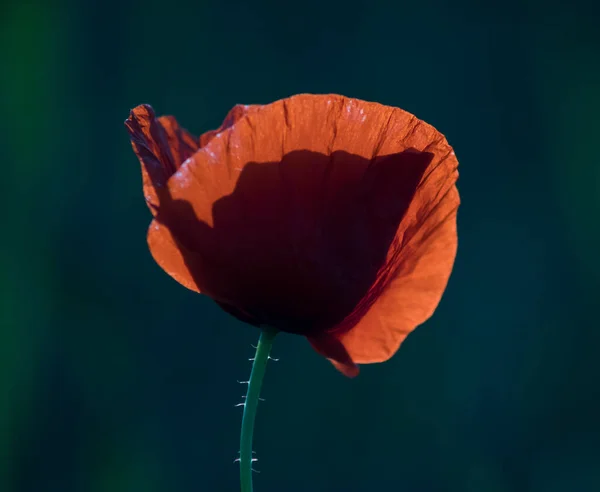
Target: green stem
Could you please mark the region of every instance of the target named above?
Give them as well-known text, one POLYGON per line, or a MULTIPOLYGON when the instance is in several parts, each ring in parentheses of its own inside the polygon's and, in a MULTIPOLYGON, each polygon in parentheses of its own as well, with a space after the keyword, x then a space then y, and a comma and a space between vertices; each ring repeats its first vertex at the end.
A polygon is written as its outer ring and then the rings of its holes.
POLYGON ((252 445, 254 424, 262 381, 264 376, 269 355, 277 331, 263 329, 257 346, 250 377, 248 384, 247 394, 245 398, 240 441, 240 472, 241 492, 252 492, 253 488, 252 483, 252 445))

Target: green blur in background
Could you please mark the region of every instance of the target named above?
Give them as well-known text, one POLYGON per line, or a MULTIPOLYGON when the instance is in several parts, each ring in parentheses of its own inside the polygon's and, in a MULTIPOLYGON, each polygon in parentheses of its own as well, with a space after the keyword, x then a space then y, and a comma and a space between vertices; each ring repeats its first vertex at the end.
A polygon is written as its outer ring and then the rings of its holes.
POLYGON ((63 0, 7 1, 0 8, 0 138, 2 227, 0 246, 0 492, 225 492, 238 490, 237 456, 241 408, 234 408, 245 388, 235 381, 247 379, 258 331, 226 315, 213 302, 178 285, 153 262, 144 239, 151 218, 143 199, 139 166, 122 123, 133 106, 150 102, 159 114, 172 114, 195 135, 218 126, 232 105, 266 103, 297 93, 337 93, 407 109, 440 130, 454 147, 460 163, 459 253, 449 286, 435 315, 407 339, 393 360, 365 367, 354 381, 342 377, 300 337, 278 336, 273 355, 281 361, 269 364, 256 425, 256 492, 440 492, 598 492, 600 488, 600 335, 597 304, 600 291, 600 123, 600 8, 579 1, 560 8, 539 0, 490 5, 485 2, 429 0, 411 3, 365 0, 339 5, 313 0, 294 5, 285 2, 147 1, 88 3, 63 0))

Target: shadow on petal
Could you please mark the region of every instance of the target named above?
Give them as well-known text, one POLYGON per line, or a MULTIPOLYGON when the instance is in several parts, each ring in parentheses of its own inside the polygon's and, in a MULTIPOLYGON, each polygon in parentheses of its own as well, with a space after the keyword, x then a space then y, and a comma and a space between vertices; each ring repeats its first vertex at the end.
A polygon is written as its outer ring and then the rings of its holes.
MULTIPOLYGON (((233 192, 215 201, 212 208, 212 227, 197 217, 193 206, 199 183, 187 187, 169 186, 155 219, 172 237, 184 261, 179 264, 186 272, 170 270, 176 262, 167 261, 173 250, 150 247, 157 262, 176 279, 188 274, 200 291, 210 296, 228 312, 242 320, 257 325, 268 325, 283 331, 305 335, 316 335, 337 327, 362 301, 378 294, 371 289, 402 241, 397 236, 399 225, 433 156, 429 153, 412 150, 369 159, 339 151, 329 156, 309 151, 295 151, 285 155, 280 163, 247 163, 242 169, 233 192)), ((207 163, 197 154, 193 166, 212 166, 207 163)))

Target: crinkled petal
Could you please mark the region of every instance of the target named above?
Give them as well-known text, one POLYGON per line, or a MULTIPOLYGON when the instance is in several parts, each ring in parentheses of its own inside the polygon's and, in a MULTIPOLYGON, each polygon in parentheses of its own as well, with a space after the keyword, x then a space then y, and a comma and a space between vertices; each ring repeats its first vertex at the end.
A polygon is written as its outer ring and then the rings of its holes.
POLYGON ((417 188, 410 205, 397 230, 395 244, 389 249, 387 261, 370 290, 347 318, 330 332, 343 344, 354 363, 380 362, 391 358, 408 334, 432 315, 442 296, 451 273, 457 250, 457 236, 456 219, 460 198, 455 184, 457 177, 457 163, 454 153, 444 140, 437 139, 426 148, 435 156, 417 188))
POLYGON ((207 132, 201 135, 199 142, 200 142, 200 147, 206 146, 214 137, 232 126, 241 118, 249 112, 257 110, 257 106, 242 105, 238 104, 231 109, 227 115, 219 128, 207 132))
MULTIPOLYGON (((164 208, 162 220, 176 239, 202 260, 196 264, 208 265, 192 273, 196 285, 204 292, 211 292, 216 300, 244 312, 256 321, 295 333, 314 334, 336 326, 336 333, 352 329, 395 276, 402 241, 412 233, 410 214, 424 214, 434 203, 411 205, 416 192, 432 181, 428 177, 443 159, 451 159, 449 146, 436 130, 402 110, 342 97, 300 95, 265 106, 242 107, 219 132, 215 133, 168 182, 169 198, 176 206, 164 208)), ((428 193, 418 192, 431 201, 440 198, 438 186, 427 185, 428 193)), ((441 166, 447 173, 443 187, 456 181, 455 167, 441 166)))
POLYGON ((173 119, 155 120, 144 105, 136 116, 131 137, 149 180, 161 189, 159 210, 147 236, 153 256, 168 273, 185 286, 213 297, 226 311, 250 323, 306 335, 313 346, 347 376, 357 374, 357 364, 384 361, 395 352, 408 333, 431 316, 445 288, 456 253, 457 160, 442 134, 404 110, 335 95, 299 95, 264 106, 235 106, 219 129, 203 135, 194 154, 193 137, 181 136, 173 119), (186 165, 179 166, 185 154, 186 165))
POLYGON ((125 123, 130 135, 132 146, 141 164, 144 196, 148 206, 155 216, 160 204, 160 197, 170 176, 180 167, 182 163, 196 151, 198 147, 196 139, 185 130, 181 128, 173 116, 164 116, 157 119, 151 105, 144 104, 133 109, 125 123))
POLYGON ((192 135, 186 130, 181 127, 173 116, 162 116, 157 119, 158 124, 163 128, 166 134, 169 147, 173 160, 175 170, 179 169, 182 164, 197 151, 199 147, 197 138, 192 135))
POLYGON ((456 214, 459 201, 457 189, 452 187, 447 194, 419 226, 417 231, 403 245, 397 263, 397 269, 368 308, 358 319, 355 325, 352 319, 350 328, 342 326, 330 334, 342 344, 352 360, 356 363, 372 363, 385 361, 393 355, 410 332, 427 320, 433 313, 439 302, 446 287, 453 265, 457 248, 456 214))

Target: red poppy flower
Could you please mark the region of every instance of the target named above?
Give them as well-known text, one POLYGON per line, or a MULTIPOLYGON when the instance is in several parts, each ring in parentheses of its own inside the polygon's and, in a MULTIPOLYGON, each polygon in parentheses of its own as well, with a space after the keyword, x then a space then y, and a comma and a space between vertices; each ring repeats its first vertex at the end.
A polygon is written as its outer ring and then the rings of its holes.
POLYGON ((154 217, 148 233, 148 243, 155 261, 171 276, 185 287, 212 297, 225 311, 248 323, 306 336, 312 346, 349 377, 358 374, 357 364, 389 360, 408 334, 432 315, 447 284, 457 249, 456 214, 459 206, 457 160, 445 138, 431 126, 400 109, 335 95, 298 95, 266 105, 234 106, 219 129, 196 138, 180 127, 172 116, 155 117, 152 107, 143 104, 132 111, 126 123, 134 149, 141 162, 145 199, 154 217))

